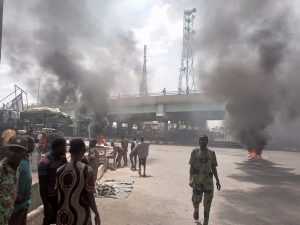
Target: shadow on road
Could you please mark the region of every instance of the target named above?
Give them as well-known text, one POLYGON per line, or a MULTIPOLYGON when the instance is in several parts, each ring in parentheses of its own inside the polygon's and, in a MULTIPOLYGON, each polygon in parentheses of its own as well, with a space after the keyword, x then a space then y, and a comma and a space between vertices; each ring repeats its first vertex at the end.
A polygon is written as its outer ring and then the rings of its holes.
POLYGON ((152 164, 154 162, 158 163, 156 161, 160 160, 159 159, 153 158, 149 158, 151 157, 147 158, 147 165, 152 164))
POLYGON ((300 220, 299 210, 300 210, 299 204, 300 194, 299 190, 300 186, 300 176, 293 173, 293 169, 280 167, 280 165, 264 159, 251 159, 242 163, 237 163, 237 170, 243 171, 243 174, 233 174, 228 177, 239 181, 243 187, 246 184, 257 184, 258 188, 250 188, 245 190, 223 190, 220 194, 226 200, 223 201, 218 214, 220 221, 227 225, 232 224, 255 225, 272 225, 276 224, 293 225, 297 224, 300 220))
POLYGON ((132 175, 129 177, 138 178, 151 178, 154 176, 150 175, 146 175, 145 177, 138 175, 132 175))

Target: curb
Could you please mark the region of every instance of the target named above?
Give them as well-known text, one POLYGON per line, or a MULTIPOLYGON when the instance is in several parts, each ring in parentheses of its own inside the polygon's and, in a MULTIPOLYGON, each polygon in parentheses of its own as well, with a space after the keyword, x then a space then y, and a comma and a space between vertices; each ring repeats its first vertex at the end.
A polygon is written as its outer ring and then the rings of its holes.
POLYGON ((43 205, 40 206, 36 209, 31 212, 27 215, 27 223, 28 225, 33 224, 37 224, 34 220, 38 219, 41 215, 42 217, 43 211, 43 205))

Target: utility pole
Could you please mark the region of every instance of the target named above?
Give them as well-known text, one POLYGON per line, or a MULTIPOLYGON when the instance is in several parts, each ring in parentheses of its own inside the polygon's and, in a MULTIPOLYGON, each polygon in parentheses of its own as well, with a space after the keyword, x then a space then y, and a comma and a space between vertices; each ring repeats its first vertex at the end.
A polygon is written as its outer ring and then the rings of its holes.
POLYGON ((140 84, 140 96, 144 96, 142 97, 148 96, 147 78, 147 70, 146 66, 147 60, 147 47, 148 46, 144 45, 144 58, 143 69, 142 80, 140 84))
POLYGON ((3 12, 4 0, 0 0, 0 63, 1 61, 1 56, 2 54, 1 55, 2 49, 2 35, 3 19, 3 12))
POLYGON ((183 47, 182 54, 180 71, 178 87, 178 92, 181 93, 187 92, 185 93, 189 94, 190 92, 195 90, 194 74, 193 57, 193 37, 195 33, 195 31, 193 28, 193 22, 195 18, 196 9, 195 8, 191 10, 184 10, 183 23, 183 47), (183 79, 185 79, 185 86, 183 83, 183 79))
POLYGON ((38 81, 38 87, 37 100, 37 105, 39 105, 40 91, 40 86, 41 78, 39 78, 38 81))

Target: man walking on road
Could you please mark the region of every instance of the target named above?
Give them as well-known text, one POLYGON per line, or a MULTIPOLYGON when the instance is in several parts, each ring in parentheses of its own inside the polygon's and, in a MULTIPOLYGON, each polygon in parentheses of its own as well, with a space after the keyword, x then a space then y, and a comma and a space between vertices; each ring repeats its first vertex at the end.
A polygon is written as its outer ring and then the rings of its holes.
POLYGON ((131 144, 131 152, 129 156, 130 157, 131 165, 132 165, 131 168, 132 170, 136 170, 137 156, 137 151, 134 151, 134 150, 138 143, 136 139, 136 137, 134 137, 131 144))
POLYGON ((79 139, 73 139, 70 143, 70 147, 71 161, 59 168, 57 172, 57 181, 60 199, 59 205, 59 209, 57 215, 57 224, 60 225, 72 224, 73 225, 92 225, 91 214, 90 210, 91 208, 95 215, 95 225, 101 225, 100 215, 99 215, 95 201, 94 193, 95 191, 95 184, 93 176, 93 171, 91 167, 81 162, 81 160, 86 150, 85 144, 83 140, 79 139))
POLYGON ((127 157, 128 147, 128 141, 125 137, 124 135, 120 138, 122 138, 121 143, 122 148, 124 152, 123 153, 124 165, 126 168, 127 164, 127 160, 128 161, 127 157))
POLYGON ((67 163, 66 156, 66 140, 63 138, 56 138, 52 144, 52 149, 48 152, 42 157, 38 166, 38 174, 40 190, 40 194, 44 207, 44 214, 43 225, 56 224, 56 218, 58 207, 58 193, 56 187, 56 175, 57 169, 67 163))
POLYGON ((149 152, 149 147, 150 143, 147 142, 146 143, 144 138, 141 138, 141 141, 138 145, 137 143, 136 149, 132 150, 137 152, 139 160, 139 174, 141 177, 141 166, 143 165, 144 168, 143 173, 143 177, 146 177, 146 162, 149 152))
POLYGON ((190 161, 189 160, 190 168, 190 177, 189 184, 193 189, 192 201, 194 208, 194 219, 197 220, 199 219, 199 206, 202 200, 203 194, 204 192, 204 221, 203 225, 208 225, 210 211, 211 205, 213 199, 214 189, 213 176, 215 176, 217 189, 219 191, 221 188, 216 167, 218 166, 216 157, 215 152, 207 148, 208 138, 205 134, 204 136, 200 136, 199 141, 200 148, 196 148, 192 151, 190 161))

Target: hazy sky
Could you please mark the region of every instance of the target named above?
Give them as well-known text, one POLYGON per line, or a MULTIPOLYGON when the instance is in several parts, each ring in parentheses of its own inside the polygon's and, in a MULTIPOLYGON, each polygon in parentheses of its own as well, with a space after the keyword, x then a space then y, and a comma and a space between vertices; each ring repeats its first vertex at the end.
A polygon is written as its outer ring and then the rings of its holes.
MULTIPOLYGON (((139 88, 139 82, 142 74, 143 50, 144 43, 148 46, 147 64, 148 72, 148 92, 161 92, 163 88, 167 88, 167 91, 173 91, 177 90, 182 46, 182 35, 183 13, 184 9, 188 9, 197 8, 196 18, 194 24, 196 35, 195 39, 199 39, 202 37, 201 30, 201 25, 205 23, 205 16, 209 15, 210 8, 201 7, 201 4, 206 4, 204 0, 112 0, 82 0, 88 4, 88 8, 94 25, 100 31, 101 35, 95 35, 95 39, 103 46, 103 42, 107 42, 110 49, 119 48, 118 43, 115 43, 113 38, 118 34, 119 35, 130 33, 135 41, 137 56, 135 60, 139 62, 140 68, 136 69, 133 61, 126 62, 126 67, 132 67, 136 74, 128 80, 121 77, 119 82, 116 82, 112 95, 117 95, 117 93, 137 93, 139 88), (112 40, 108 41, 110 36, 112 40)), ((43 78, 43 73, 38 70, 32 70, 31 74, 17 73, 11 69, 16 65, 9 63, 9 49, 5 44, 5 40, 12 38, 22 44, 23 35, 28 35, 25 33, 10 35, 5 31, 12 29, 16 31, 29 27, 33 27, 38 23, 36 18, 28 10, 29 5, 42 0, 6 0, 4 7, 4 24, 2 54, 2 60, 0 66, 0 99, 13 90, 13 85, 16 84, 23 88, 30 94, 30 102, 36 102, 39 77, 43 78), (27 8, 28 13, 24 13, 27 8)), ((98 46, 90 46, 89 38, 85 43, 84 38, 78 44, 85 55, 85 63, 87 67, 92 64, 90 58, 97 62, 97 56, 93 55, 93 51, 85 49, 96 49, 97 51, 98 46)), ((197 64, 197 60, 207 56, 201 55, 202 51, 199 46, 198 51, 199 55, 195 57, 196 63, 196 80, 201 73, 197 72, 210 64, 209 61, 205 64, 197 64)), ((215 0, 209 3, 213 8, 218 8, 217 4, 222 5, 220 0, 215 0)), ((231 7, 239 2, 238 0, 231 0, 226 7, 231 7)), ((288 0, 295 3, 294 10, 299 10, 299 1, 295 0, 288 0)), ((216 28, 212 28, 223 32, 226 27, 220 27, 216 28)), ((30 52, 24 55, 24 64, 26 65, 26 60, 30 52)), ((98 63, 101 64, 102 60, 105 56, 101 56, 98 63)), ((260 0, 252 0, 258 3, 260 0)), ((214 18, 218 15, 210 15, 214 18)), ((122 57, 127 58, 126 53, 122 57)), ((24 44, 24 49, 26 53, 26 47, 24 44)), ((262 0, 267 2, 270 0, 262 0)), ((208 52, 206 48, 204 52, 208 52)))
MULTIPOLYGON (((150 0, 115 0, 104 3, 105 1, 90 0, 89 2, 89 9, 93 19, 93 23, 97 25, 103 32, 109 34, 115 32, 132 32, 136 43, 136 47, 140 55, 139 59, 141 64, 143 59, 143 46, 145 43, 148 47, 147 63, 148 73, 148 92, 159 92, 166 87, 168 91, 177 89, 182 46, 182 24, 183 10, 193 8, 194 6, 193 1, 178 1, 175 5, 174 1, 150 0)), ((0 67, 0 98, 3 98, 5 95, 13 90, 13 85, 17 84, 30 94, 30 102, 35 102, 37 95, 38 80, 31 79, 31 85, 26 85, 27 76, 21 75, 11 75, 12 71, 11 68, 15 65, 9 65, 7 57, 7 49, 5 45, 2 48, 2 59, 0 67)), ((12 8, 16 6, 6 1, 4 8, 4 27, 8 25, 7 21, 14 21, 14 26, 32 26, 31 22, 22 18, 22 14, 18 9, 12 8)), ((138 92, 138 76, 135 83, 122 88, 119 92, 134 93, 138 92)), ((39 77, 38 73, 28 75, 32 78, 39 77)), ((142 73, 142 68, 140 68, 140 76, 142 73)), ((199 21, 195 21, 196 27, 199 21)), ((6 34, 4 28, 4 39, 6 34)), ((22 38, 21 36, 16 38, 22 38)))

